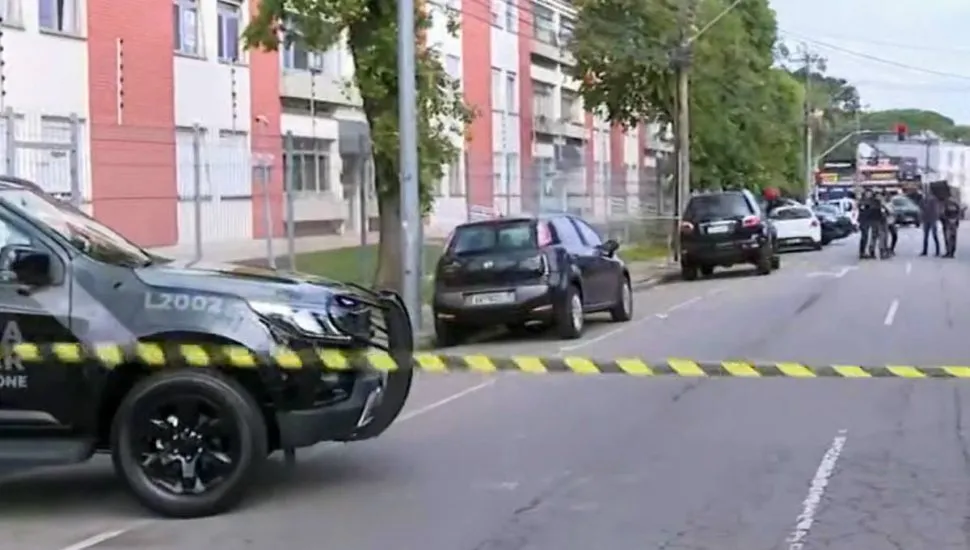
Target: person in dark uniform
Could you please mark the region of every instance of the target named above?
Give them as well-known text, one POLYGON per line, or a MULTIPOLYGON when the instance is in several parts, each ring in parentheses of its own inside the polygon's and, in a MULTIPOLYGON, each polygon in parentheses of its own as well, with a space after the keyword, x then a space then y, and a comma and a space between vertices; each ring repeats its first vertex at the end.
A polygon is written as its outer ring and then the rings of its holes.
POLYGON ((921 256, 927 256, 928 252, 929 238, 932 237, 936 256, 940 256, 940 247, 939 236, 937 226, 941 219, 940 204, 939 200, 931 193, 926 193, 920 197, 919 205, 920 205, 923 241, 921 256))
POLYGON ((888 239, 887 250, 887 256, 890 257, 895 256, 895 252, 898 241, 898 227, 896 221, 895 213, 892 206, 891 200, 888 199, 883 202, 884 207, 886 210, 886 230, 888 239))
POLYGON ((961 206, 957 200, 951 196, 943 203, 942 212, 942 220, 946 252, 944 257, 949 258, 954 258, 957 246, 957 241, 958 229, 961 216, 961 206))
POLYGON ((872 258, 876 257, 876 248, 880 240, 881 232, 880 230, 884 220, 884 211, 882 203, 872 191, 863 191, 863 195, 858 205, 859 211, 858 219, 860 228, 859 259, 872 258))

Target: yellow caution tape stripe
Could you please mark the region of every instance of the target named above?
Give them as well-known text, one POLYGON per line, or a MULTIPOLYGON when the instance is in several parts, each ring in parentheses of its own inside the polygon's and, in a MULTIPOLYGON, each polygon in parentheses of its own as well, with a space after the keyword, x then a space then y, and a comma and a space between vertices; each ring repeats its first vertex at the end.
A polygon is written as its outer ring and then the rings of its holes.
MULTIPOLYGON (((496 357, 481 355, 452 355, 429 353, 415 353, 410 358, 408 368, 431 373, 474 372, 487 374, 508 371, 536 374, 567 373, 581 375, 615 374, 641 377, 664 376, 670 377, 801 378, 970 378, 970 366, 921 366, 887 365, 883 366, 837 365, 813 366, 793 362, 755 363, 744 361, 701 362, 688 359, 671 358, 654 362, 636 358, 602 360, 586 357, 553 357, 531 356, 496 357)), ((249 369, 269 365, 286 370, 308 369, 349 370, 361 369, 392 371, 401 367, 388 352, 281 348, 265 353, 257 353, 240 346, 211 344, 167 343, 139 343, 132 345, 106 344, 84 345, 76 343, 22 343, 10 346, 9 350, 25 363, 50 365, 99 364, 109 369, 124 364, 135 363, 155 368, 176 367, 225 367, 249 369)))

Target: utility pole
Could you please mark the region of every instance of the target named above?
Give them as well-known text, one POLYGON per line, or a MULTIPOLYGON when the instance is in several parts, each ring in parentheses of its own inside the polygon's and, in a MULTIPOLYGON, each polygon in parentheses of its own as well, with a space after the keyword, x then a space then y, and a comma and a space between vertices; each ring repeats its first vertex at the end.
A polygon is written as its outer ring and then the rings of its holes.
POLYGON ((676 241, 674 260, 680 260, 681 256, 680 230, 679 229, 690 192, 690 107, 689 74, 691 58, 692 35, 694 31, 696 15, 696 0, 688 0, 683 8, 680 42, 670 58, 676 75, 675 108, 675 140, 676 174, 675 207, 677 216, 676 241))
POLYGON ((413 330, 418 331, 421 326, 421 264, 422 230, 418 174, 418 150, 416 68, 415 0, 399 0, 397 4, 398 42, 398 56, 397 60, 400 146, 399 205, 402 228, 401 236, 402 264, 402 297, 410 318, 413 330))
POLYGON ((696 28, 696 13, 699 0, 685 0, 682 6, 681 36, 678 44, 671 54, 671 63, 676 75, 677 82, 675 104, 675 151, 677 162, 677 184, 675 198, 677 217, 675 260, 680 259, 681 254, 679 226, 682 220, 683 212, 690 195, 690 111, 689 74, 693 43, 739 5, 744 0, 735 0, 716 16, 699 29, 696 28))
POLYGON ((822 58, 808 49, 807 45, 803 44, 801 49, 804 74, 804 84, 805 92, 803 104, 804 142, 804 189, 806 202, 814 196, 815 183, 814 178, 817 162, 813 153, 814 149, 814 134, 813 123, 816 117, 816 111, 811 99, 813 71, 820 65, 822 58))

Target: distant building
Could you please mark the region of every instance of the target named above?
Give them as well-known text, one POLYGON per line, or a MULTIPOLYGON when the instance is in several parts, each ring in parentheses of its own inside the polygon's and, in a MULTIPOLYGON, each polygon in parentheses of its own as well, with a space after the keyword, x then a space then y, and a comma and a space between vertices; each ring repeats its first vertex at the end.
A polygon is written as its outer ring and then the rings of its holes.
POLYGON ((904 183, 908 181, 923 181, 946 180, 953 186, 959 188, 962 196, 970 195, 970 145, 948 141, 931 132, 924 132, 911 136, 905 141, 898 141, 895 134, 882 135, 872 142, 859 144, 857 151, 857 163, 860 168, 867 166, 882 167, 895 172, 897 180, 904 183))

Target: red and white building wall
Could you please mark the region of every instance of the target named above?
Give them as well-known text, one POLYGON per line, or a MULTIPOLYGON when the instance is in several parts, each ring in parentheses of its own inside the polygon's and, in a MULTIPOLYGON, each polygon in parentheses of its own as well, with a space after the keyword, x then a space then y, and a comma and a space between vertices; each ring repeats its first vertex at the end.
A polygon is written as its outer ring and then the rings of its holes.
MULTIPOLYGON (((243 28, 257 0, 171 0, 163 2, 119 2, 115 0, 66 0, 63 15, 47 13, 40 0, 2 0, 2 108, 14 113, 16 148, 6 144, 7 131, 0 131, 0 154, 16 150, 6 169, 35 180, 50 191, 70 192, 70 162, 63 152, 32 149, 26 141, 68 143, 70 117, 78 119, 78 181, 90 212, 139 243, 152 247, 195 242, 195 198, 201 194, 203 239, 207 241, 245 240, 266 235, 265 201, 270 201, 275 235, 283 235, 283 135, 287 132, 321 139, 330 161, 315 170, 330 182, 297 201, 297 218, 330 217, 338 219, 337 229, 348 229, 354 208, 347 206, 337 118, 354 118, 354 100, 310 115, 286 109, 281 92, 301 69, 280 61, 286 54, 244 50, 230 38, 243 28), (197 191, 194 163, 196 133, 203 166, 197 191), (270 170, 253 175, 254 154, 269 163, 270 170)), ((624 133, 583 112, 581 104, 562 100, 578 89, 578 83, 533 63, 532 48, 539 20, 559 26, 573 14, 569 5, 555 0, 520 3, 510 0, 450 0, 446 6, 460 14, 460 36, 448 36, 441 16, 425 40, 442 53, 446 69, 461 80, 465 98, 479 113, 465 137, 455 136, 462 157, 445 171, 430 224, 441 233, 473 216, 532 208, 527 198, 536 193, 535 165, 555 152, 536 140, 537 109, 546 109, 536 98, 535 87, 556 78, 553 106, 557 118, 576 121, 582 129, 586 161, 576 183, 591 196, 589 210, 595 216, 610 210, 605 181, 632 181, 643 160, 646 138, 640 129, 624 133)), ((313 74, 315 85, 325 93, 353 75, 352 60, 344 48, 334 48, 313 74)))

